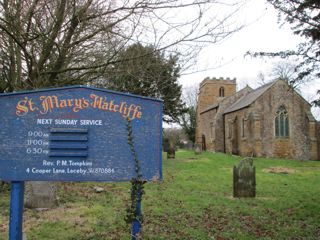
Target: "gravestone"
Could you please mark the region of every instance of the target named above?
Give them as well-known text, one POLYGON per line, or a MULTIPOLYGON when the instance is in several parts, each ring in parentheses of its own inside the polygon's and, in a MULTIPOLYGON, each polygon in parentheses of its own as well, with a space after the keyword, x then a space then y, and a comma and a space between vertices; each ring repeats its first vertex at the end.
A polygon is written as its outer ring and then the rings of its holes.
POLYGON ((56 206, 57 204, 56 193, 57 187, 55 183, 53 182, 47 182, 36 181, 32 182, 27 182, 27 183, 25 187, 25 199, 24 203, 25 207, 30 208, 36 208, 41 209, 52 208, 56 206))
POLYGON ((188 141, 188 142, 185 147, 186 147, 187 150, 192 150, 194 146, 192 141, 188 141))
POLYGON ((251 158, 243 158, 238 165, 239 166, 234 166, 233 171, 233 197, 237 198, 246 197, 255 197, 256 193, 256 185, 255 168, 253 165, 253 159, 251 158))
POLYGON ((170 145, 168 137, 167 139, 166 137, 163 141, 163 150, 164 152, 168 152, 170 145))
POLYGON ((196 144, 195 146, 195 150, 194 150, 196 155, 198 155, 202 153, 202 148, 200 144, 196 144))
POLYGON ((175 148, 174 144, 170 143, 169 146, 169 148, 167 150, 167 158, 170 159, 174 159, 175 157, 175 148))

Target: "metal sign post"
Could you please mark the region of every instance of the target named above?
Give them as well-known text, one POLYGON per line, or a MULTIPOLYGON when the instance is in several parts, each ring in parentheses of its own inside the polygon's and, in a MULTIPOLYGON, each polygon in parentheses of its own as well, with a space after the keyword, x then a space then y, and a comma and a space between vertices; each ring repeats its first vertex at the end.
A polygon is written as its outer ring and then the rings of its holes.
MULTIPOLYGON (((138 237, 141 231, 141 223, 138 219, 134 219, 132 223, 132 228, 131 230, 132 236, 131 240, 138 240, 138 237)), ((136 216, 138 216, 140 220, 142 215, 141 206, 141 192, 138 192, 138 197, 136 205, 136 209, 135 210, 136 216)))
POLYGON ((11 190, 10 209, 10 213, 9 234, 9 240, 22 240, 23 235, 22 232, 23 214, 24 192, 24 182, 19 182, 13 181, 11 184, 11 190))
MULTIPOLYGON (((134 147, 140 161, 142 180, 147 181, 162 180, 162 116, 163 102, 160 100, 89 87, 75 86, 71 87, 59 88, 5 94, 0 94, 0 119, 2 124, 0 130, 0 181, 12 181, 10 229, 10 236, 22 230, 23 195, 23 181, 101 181, 110 182, 129 181, 136 176, 134 160, 128 144, 128 134, 126 126, 128 118, 132 125, 132 133, 134 137, 134 147)), ((141 210, 141 202, 137 208, 141 210)), ((15 236, 10 239, 20 239, 15 236)), ((133 229, 140 229, 140 226, 133 229)))

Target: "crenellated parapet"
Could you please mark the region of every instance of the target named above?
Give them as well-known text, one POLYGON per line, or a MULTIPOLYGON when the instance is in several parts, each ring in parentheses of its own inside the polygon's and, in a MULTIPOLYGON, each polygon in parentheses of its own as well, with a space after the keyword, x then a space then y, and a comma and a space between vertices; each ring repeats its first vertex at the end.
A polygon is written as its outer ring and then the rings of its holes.
POLYGON ((219 84, 226 85, 232 85, 236 84, 236 78, 234 78, 232 79, 228 77, 226 78, 221 77, 217 78, 213 77, 214 78, 206 77, 200 84, 200 89, 206 85, 207 84, 212 84, 221 85, 219 84))

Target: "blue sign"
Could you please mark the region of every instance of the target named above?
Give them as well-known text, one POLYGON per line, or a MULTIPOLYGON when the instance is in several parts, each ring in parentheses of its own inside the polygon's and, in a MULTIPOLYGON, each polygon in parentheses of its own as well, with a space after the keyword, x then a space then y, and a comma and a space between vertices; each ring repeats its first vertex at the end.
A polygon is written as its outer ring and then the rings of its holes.
POLYGON ((141 172, 145 180, 157 180, 162 179, 162 116, 163 102, 159 100, 88 87, 77 86, 71 87, 51 89, 0 95, 0 118, 1 122, 0 131, 0 180, 13 181, 128 181, 135 177, 134 160, 128 143, 127 122, 129 117, 132 127, 135 150, 141 165, 141 172))

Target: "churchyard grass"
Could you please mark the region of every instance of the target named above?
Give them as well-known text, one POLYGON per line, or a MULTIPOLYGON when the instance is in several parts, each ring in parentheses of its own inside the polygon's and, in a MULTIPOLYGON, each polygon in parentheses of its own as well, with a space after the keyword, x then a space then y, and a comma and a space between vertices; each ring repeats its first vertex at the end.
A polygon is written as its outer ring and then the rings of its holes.
MULTIPOLYGON (((176 152, 176 159, 166 159, 165 153, 163 166, 164 178, 163 182, 148 183, 144 186, 146 193, 143 197, 143 212, 144 216, 143 233, 144 239, 166 240, 175 239, 274 239, 320 239, 320 161, 305 161, 255 158, 253 163, 256 167, 257 197, 252 199, 233 199, 232 194, 232 167, 240 162, 240 157, 217 153, 205 153, 197 155, 190 151, 181 151, 176 152)), ((124 220, 126 207, 129 203, 130 183, 59 183, 59 205, 56 209, 43 211, 25 209, 24 218, 24 228, 28 240, 35 239, 55 240, 72 239, 76 240, 130 239, 129 227, 124 220), (93 189, 97 186, 103 187, 105 191, 99 194, 93 189)), ((8 191, 0 192, 0 239, 7 239, 7 226, 9 202, 8 191)))

